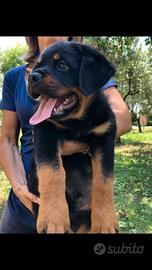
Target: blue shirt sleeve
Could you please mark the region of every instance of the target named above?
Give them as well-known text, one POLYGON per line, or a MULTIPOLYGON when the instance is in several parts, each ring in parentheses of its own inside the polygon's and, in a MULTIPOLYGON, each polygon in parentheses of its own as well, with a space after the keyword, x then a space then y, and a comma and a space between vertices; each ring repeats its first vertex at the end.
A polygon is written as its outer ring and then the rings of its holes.
POLYGON ((0 109, 3 110, 16 111, 15 100, 15 86, 14 79, 15 81, 14 73, 10 71, 6 72, 5 76, 4 77, 2 93, 2 100, 0 104, 0 109))
POLYGON ((117 88, 117 84, 115 80, 113 79, 111 79, 99 90, 103 91, 108 88, 110 87, 114 87, 113 86, 117 88))

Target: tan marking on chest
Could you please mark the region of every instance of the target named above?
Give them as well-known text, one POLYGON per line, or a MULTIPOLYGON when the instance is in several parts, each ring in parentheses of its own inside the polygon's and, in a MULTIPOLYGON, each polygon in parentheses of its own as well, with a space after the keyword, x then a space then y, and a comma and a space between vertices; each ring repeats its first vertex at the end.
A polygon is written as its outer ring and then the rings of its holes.
POLYGON ((107 132, 111 125, 110 121, 107 122, 102 124, 101 124, 91 130, 91 132, 95 133, 97 135, 101 135, 107 132))

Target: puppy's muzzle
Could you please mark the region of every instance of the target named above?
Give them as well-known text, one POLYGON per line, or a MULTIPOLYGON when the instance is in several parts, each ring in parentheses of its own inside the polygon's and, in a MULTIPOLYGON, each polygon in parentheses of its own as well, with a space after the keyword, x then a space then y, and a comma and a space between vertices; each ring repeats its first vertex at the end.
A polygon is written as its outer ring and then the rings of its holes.
POLYGON ((39 72, 33 71, 35 72, 31 72, 29 75, 28 82, 28 93, 33 99, 37 99, 40 95, 37 90, 35 86, 42 80, 43 76, 40 72, 39 72))
POLYGON ((29 81, 33 86, 42 79, 42 74, 41 74, 38 72, 32 72, 29 76, 29 81))

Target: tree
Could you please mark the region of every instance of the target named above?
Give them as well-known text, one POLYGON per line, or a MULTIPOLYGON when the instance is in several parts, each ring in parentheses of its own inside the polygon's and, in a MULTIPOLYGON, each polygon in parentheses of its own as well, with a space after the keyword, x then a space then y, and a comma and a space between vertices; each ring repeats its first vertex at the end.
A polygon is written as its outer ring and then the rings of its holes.
POLYGON ((149 62, 151 66, 152 64, 152 35, 151 37, 147 37, 145 40, 145 43, 148 49, 149 57, 149 62))
POLYGON ((129 78, 128 79, 128 90, 125 94, 124 99, 127 101, 128 105, 133 117, 135 117, 139 128, 139 132, 142 132, 139 119, 141 114, 151 115, 152 111, 152 97, 151 93, 152 89, 152 69, 149 63, 149 59, 148 52, 144 52, 139 48, 137 48, 131 62, 130 63, 131 73, 129 78))
POLYGON ((3 76, 4 77, 2 72, 0 72, 0 91, 1 89, 3 80, 3 76))
MULTIPOLYGON (((96 47, 100 50, 115 64, 117 71, 115 77, 118 83, 119 89, 124 99, 127 103, 133 117, 136 115, 136 120, 139 125, 139 122, 139 113, 146 112, 146 115, 150 113, 152 105, 152 95, 150 94, 152 90, 152 70, 150 64, 150 56, 149 52, 143 52, 141 48, 138 44, 139 38, 137 37, 87 37, 86 42, 96 47), (136 106, 140 109, 137 115, 134 109, 136 106)), ((140 126, 139 126, 139 130, 141 131, 140 126)))
POLYGON ((25 54, 27 48, 26 46, 18 45, 18 43, 15 47, 7 49, 2 52, 1 59, 1 63, 0 70, 3 74, 8 70, 13 67, 22 65, 24 62, 21 57, 25 54))
POLYGON ((0 90, 1 90, 3 79, 3 72, 2 74, 1 70, 2 56, 2 51, 0 49, 0 90))

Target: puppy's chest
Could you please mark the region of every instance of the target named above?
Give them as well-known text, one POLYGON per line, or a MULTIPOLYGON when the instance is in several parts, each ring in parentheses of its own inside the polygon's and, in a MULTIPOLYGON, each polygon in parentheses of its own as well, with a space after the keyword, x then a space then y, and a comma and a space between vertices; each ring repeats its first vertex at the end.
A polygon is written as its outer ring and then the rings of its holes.
POLYGON ((77 120, 72 120, 65 123, 65 129, 61 129, 60 131, 62 132, 64 137, 75 139, 83 139, 81 140, 89 139, 93 136, 97 137, 95 136, 101 137, 111 130, 113 130, 115 125, 115 122, 113 118, 102 119, 102 117, 95 117, 93 118, 85 119, 81 121, 77 120))
POLYGON ((69 130, 67 130, 63 132, 60 133, 63 133, 59 135, 62 135, 59 137, 63 140, 71 140, 86 141, 92 136, 91 131, 74 131, 67 129, 69 130))
POLYGON ((112 122, 108 121, 104 123, 100 123, 97 125, 95 125, 89 128, 86 128, 85 125, 80 129, 76 129, 75 127, 71 128, 67 128, 66 130, 62 130, 59 134, 59 139, 63 140, 62 141, 66 140, 70 140, 84 142, 89 143, 98 137, 101 137, 105 135, 108 131, 111 125, 111 123, 112 122))

